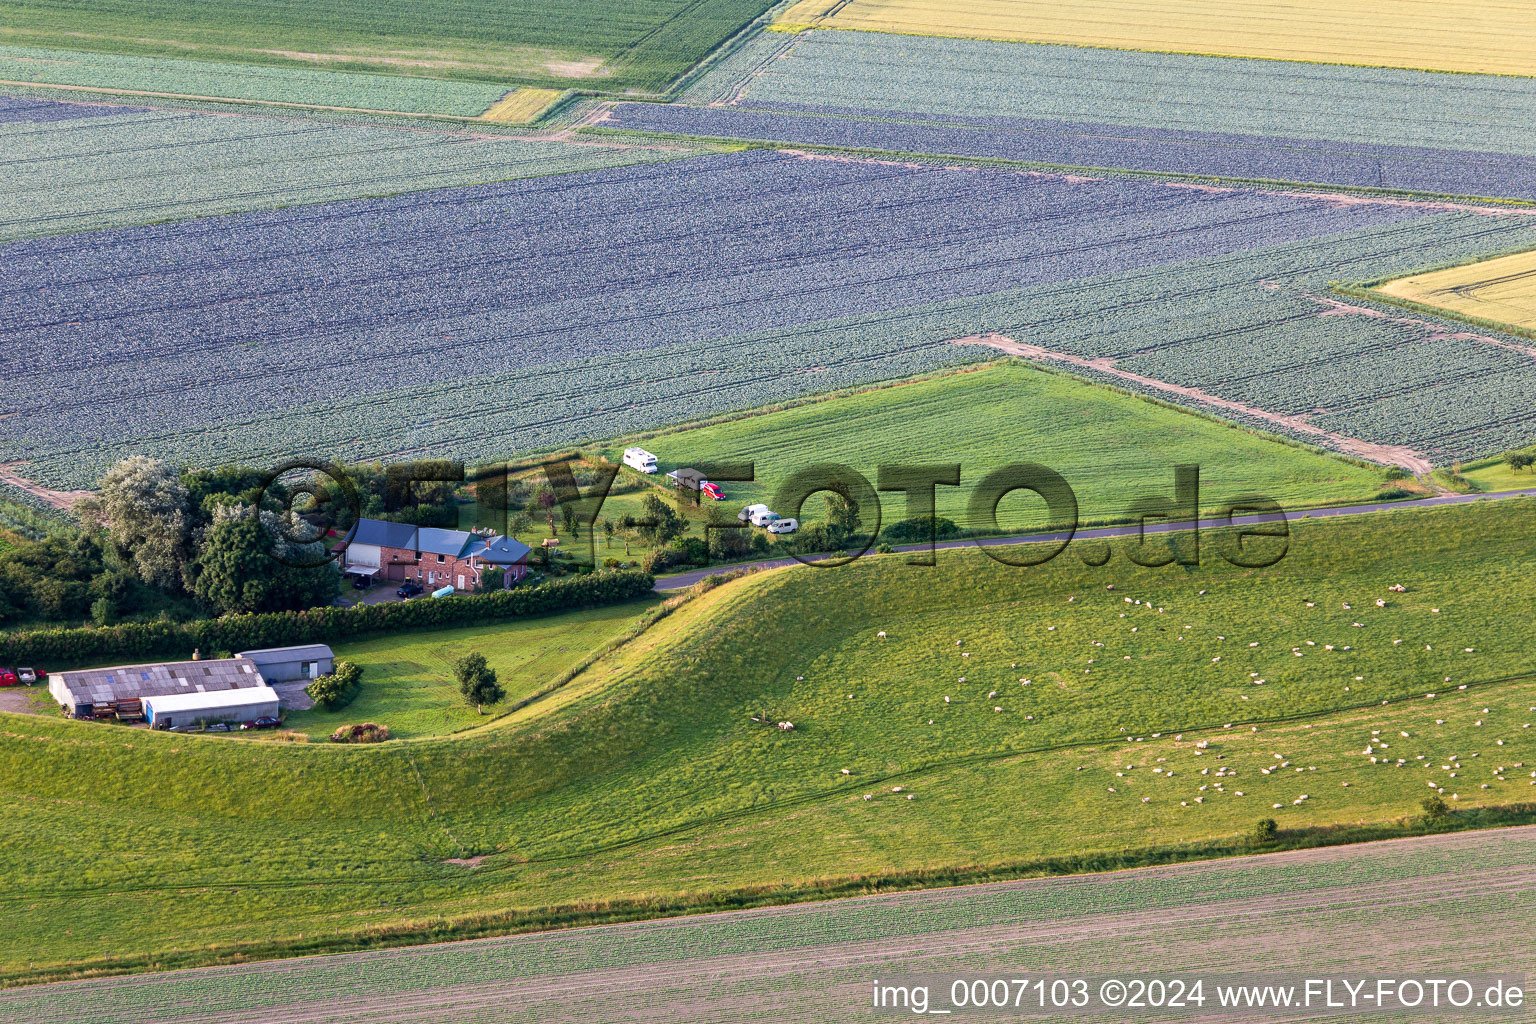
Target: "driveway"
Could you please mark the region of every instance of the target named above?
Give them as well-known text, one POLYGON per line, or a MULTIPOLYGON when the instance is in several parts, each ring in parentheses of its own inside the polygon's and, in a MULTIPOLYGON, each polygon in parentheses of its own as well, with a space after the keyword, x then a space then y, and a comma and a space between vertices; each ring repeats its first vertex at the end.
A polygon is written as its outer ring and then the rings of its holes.
POLYGON ((35 714, 40 712, 33 699, 40 690, 36 687, 17 686, 0 689, 0 712, 35 714))

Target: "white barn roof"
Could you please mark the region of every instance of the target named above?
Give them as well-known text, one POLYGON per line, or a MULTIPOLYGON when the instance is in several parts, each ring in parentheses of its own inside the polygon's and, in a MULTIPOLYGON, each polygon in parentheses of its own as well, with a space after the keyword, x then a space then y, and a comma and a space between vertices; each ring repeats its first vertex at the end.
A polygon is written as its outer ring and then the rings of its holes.
POLYGON ((167 694, 145 698, 145 703, 158 715, 193 712, 214 709, 232 709, 276 704, 280 700, 276 691, 266 685, 232 690, 197 693, 167 694))

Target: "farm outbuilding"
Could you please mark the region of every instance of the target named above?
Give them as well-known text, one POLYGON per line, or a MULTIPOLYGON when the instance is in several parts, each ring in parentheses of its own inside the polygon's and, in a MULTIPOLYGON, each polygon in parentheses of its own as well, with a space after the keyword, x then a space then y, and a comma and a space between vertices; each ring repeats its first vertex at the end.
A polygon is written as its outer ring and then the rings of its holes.
POLYGON ((66 713, 75 718, 118 712, 120 705, 137 705, 146 698, 175 694, 194 694, 260 687, 264 684, 255 664, 244 658, 234 658, 145 665, 123 666, 58 673, 50 677, 49 692, 66 713))
POLYGON ((315 679, 331 673, 334 669, 334 656, 330 647, 319 644, 244 651, 236 655, 255 664, 263 680, 269 685, 275 683, 315 679))
POLYGON ((227 722, 236 723, 253 721, 259 718, 279 716, 279 696, 270 686, 257 686, 239 689, 199 693, 170 694, 146 697, 143 702, 146 718, 152 728, 165 729, 190 726, 200 723, 227 722))

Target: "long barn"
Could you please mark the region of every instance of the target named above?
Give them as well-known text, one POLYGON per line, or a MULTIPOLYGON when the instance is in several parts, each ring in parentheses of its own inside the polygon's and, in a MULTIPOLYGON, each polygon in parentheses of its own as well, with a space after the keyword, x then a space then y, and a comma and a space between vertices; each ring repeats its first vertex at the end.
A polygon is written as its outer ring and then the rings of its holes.
POLYGON ((49 692, 68 716, 79 718, 118 713, 125 705, 138 712, 145 698, 178 694, 194 694, 266 686, 254 662, 243 658, 232 658, 103 668, 58 673, 50 677, 49 692))

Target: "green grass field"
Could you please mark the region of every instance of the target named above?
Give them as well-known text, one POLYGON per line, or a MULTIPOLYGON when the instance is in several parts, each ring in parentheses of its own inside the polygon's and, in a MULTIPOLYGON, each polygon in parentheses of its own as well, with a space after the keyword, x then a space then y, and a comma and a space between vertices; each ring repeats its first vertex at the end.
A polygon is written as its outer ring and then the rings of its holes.
POLYGON ((936 568, 911 567, 901 555, 875 557, 841 570, 800 568, 750 577, 693 600, 554 694, 482 731, 363 748, 235 742, 223 737, 173 736, 24 716, 0 716, 0 903, 11 926, 0 940, 0 978, 95 961, 147 966, 387 941, 389 936, 447 937, 563 918, 534 908, 585 903, 598 916, 612 900, 714 899, 751 885, 854 892, 890 873, 997 867, 1062 854, 1085 856, 1236 836, 1270 815, 1287 827, 1394 822, 1440 788, 1459 810, 1531 801, 1536 753, 1536 661, 1530 641, 1536 507, 1525 500, 1295 523, 1287 557, 1269 569, 1237 569, 1218 558, 1223 539, 1207 535, 1200 567, 1136 568, 1118 550, 1104 567, 1088 568, 1071 552, 1040 569, 1007 568, 974 549, 945 553, 936 568), (750 719, 794 721, 789 733, 750 719))
MULTIPOLYGON (((1063 375, 1035 369, 1022 363, 1004 363, 975 371, 919 380, 647 438, 638 442, 658 455, 662 472, 701 462, 756 462, 756 483, 723 483, 730 513, 753 501, 772 503, 775 490, 789 474, 818 463, 845 463, 875 483, 880 464, 961 464, 961 487, 938 487, 938 513, 973 528, 965 509, 974 485, 992 470, 1012 462, 1037 462, 1061 474, 1075 490, 1084 524, 1122 520, 1142 495, 1173 495, 1173 466, 1188 463, 1200 466, 1203 511, 1213 514, 1238 495, 1259 492, 1293 508, 1369 499, 1385 485, 1382 471, 1290 445, 1063 375)), ((1003 526, 1021 529, 1044 526, 1043 503, 1022 493, 1005 498, 998 515, 1003 526)), ((889 523, 907 517, 902 494, 882 496, 882 521, 889 523)), ((617 462, 630 440, 616 440, 601 451, 617 462)), ((820 513, 820 500, 813 499, 806 512, 820 513)))
MULTIPOLYGON (((661 599, 495 625, 391 636, 337 646, 336 657, 364 668, 364 686, 352 704, 336 711, 312 710, 287 714, 285 728, 325 740, 339 725, 366 721, 387 725, 394 737, 407 738, 450 733, 484 724, 488 719, 463 701, 453 677, 453 664, 468 653, 483 653, 506 691, 506 706, 528 697, 586 655, 621 635, 661 599)), ((486 715, 500 714, 502 708, 490 707, 486 715)))
POLYGON ((149 0, 55 0, 46 4, 7 0, 0 1, 0 43, 124 54, 381 73, 391 75, 598 88, 660 90, 771 5, 768 0, 532 0, 512 4, 473 0, 350 0, 324 5, 283 5, 251 0, 216 0, 200 5, 154 3, 149 0))
POLYGON ((1514 470, 1499 456, 1462 466, 1462 475, 1471 483, 1484 492, 1493 493, 1512 490, 1521 490, 1536 487, 1536 472, 1531 469, 1514 470))

